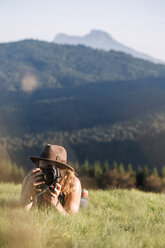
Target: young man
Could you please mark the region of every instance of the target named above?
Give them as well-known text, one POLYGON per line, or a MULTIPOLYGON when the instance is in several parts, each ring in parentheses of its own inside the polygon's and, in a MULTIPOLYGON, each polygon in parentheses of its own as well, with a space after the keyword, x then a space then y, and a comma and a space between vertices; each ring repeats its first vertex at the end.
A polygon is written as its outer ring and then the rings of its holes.
MULTIPOLYGON (((67 154, 65 148, 61 146, 47 144, 42 153, 39 157, 31 157, 31 159, 34 163, 35 167, 25 178, 23 182, 20 201, 23 206, 24 206, 26 210, 30 210, 33 205, 53 206, 57 211, 63 215, 67 215, 68 213, 73 214, 78 212, 79 210, 81 195, 81 184, 79 180, 75 175, 74 170, 71 166, 67 164, 67 154), (48 168, 48 166, 60 170, 60 175, 59 182, 55 185, 50 186, 41 196, 38 196, 45 184, 43 168, 48 168)), ((86 197, 86 205, 88 204, 88 200, 86 197)))

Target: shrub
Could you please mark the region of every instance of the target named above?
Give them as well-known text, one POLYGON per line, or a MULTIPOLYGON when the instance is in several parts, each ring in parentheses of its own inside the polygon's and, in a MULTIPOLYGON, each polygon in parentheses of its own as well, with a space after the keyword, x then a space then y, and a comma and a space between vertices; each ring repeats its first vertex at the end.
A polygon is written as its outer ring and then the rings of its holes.
POLYGON ((13 164, 9 161, 1 161, 0 164, 0 181, 3 182, 11 182, 18 183, 22 182, 25 175, 25 172, 23 168, 21 167, 19 167, 15 164, 13 164))

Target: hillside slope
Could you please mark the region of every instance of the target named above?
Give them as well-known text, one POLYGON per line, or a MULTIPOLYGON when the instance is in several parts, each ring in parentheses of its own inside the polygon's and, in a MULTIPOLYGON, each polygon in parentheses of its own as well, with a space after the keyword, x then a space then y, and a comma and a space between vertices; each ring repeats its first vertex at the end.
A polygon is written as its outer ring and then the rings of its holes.
POLYGON ((165 130, 164 126, 165 116, 165 88, 164 79, 157 80, 127 82, 105 83, 66 89, 57 89, 37 90, 29 94, 18 92, 3 91, 0 98, 0 126, 1 136, 0 143, 5 145, 12 159, 20 165, 25 167, 32 166, 29 159, 30 155, 40 154, 43 146, 47 143, 54 143, 63 144, 67 148, 70 161, 78 161, 82 164, 86 158, 92 163, 99 159, 103 164, 106 159, 111 165, 114 161, 123 162, 126 167, 129 162, 135 167, 146 164, 150 167, 156 166, 160 169, 164 165, 165 157, 164 150, 165 130))
POLYGON ((24 41, 0 44, 0 89, 18 90, 21 89, 26 91, 26 82, 32 84, 32 89, 45 87, 47 88, 68 87, 88 84, 97 82, 121 80, 125 81, 130 80, 136 80, 154 77, 154 78, 161 77, 165 77, 165 65, 156 65, 150 62, 134 58, 132 56, 122 53, 113 51, 107 52, 96 50, 82 46, 76 46, 59 45, 41 41, 33 40, 24 40, 24 41))

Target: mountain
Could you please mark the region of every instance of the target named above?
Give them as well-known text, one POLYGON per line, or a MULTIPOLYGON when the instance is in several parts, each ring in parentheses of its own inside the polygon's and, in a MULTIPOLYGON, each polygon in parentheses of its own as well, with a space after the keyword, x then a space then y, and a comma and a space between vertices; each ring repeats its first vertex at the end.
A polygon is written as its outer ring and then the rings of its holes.
POLYGON ((62 44, 77 45, 81 44, 82 45, 96 49, 100 49, 102 50, 109 51, 111 50, 123 52, 131 55, 138 58, 151 61, 155 63, 164 63, 164 62, 158 59, 152 57, 146 54, 141 53, 120 43, 114 39, 113 39, 111 35, 106 32, 104 32, 100 30, 92 30, 89 34, 82 36, 74 36, 63 34, 57 34, 54 39, 53 42, 57 44, 62 44))
POLYGON ((36 40, 25 40, 19 42, 0 44, 0 153, 4 154, 20 165, 24 166, 27 170, 33 166, 29 159, 30 155, 39 155, 45 143, 61 144, 67 148, 69 160, 83 162, 87 159, 92 163, 99 160, 103 163, 107 159, 111 165, 114 161, 121 162, 125 165, 132 163, 134 167, 146 164, 150 167, 157 166, 160 170, 165 160, 164 148, 165 144, 165 66, 156 64, 140 59, 135 58, 122 52, 96 50, 81 45, 75 46, 55 44, 36 40))

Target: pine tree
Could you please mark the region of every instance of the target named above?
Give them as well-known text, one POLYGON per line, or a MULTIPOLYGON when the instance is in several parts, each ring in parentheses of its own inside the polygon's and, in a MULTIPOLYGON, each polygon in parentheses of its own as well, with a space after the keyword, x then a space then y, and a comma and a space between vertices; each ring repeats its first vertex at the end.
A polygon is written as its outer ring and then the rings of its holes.
POLYGON ((103 168, 103 173, 108 173, 109 171, 109 165, 108 161, 105 161, 103 168))
POLYGON ((165 177, 165 164, 162 168, 161 172, 161 176, 164 177, 165 177))
POLYGON ((112 165, 112 167, 113 171, 117 171, 118 169, 118 165, 116 161, 114 161, 112 165))
POLYGON ((149 170, 147 165, 145 165, 143 169, 143 171, 146 177, 147 176, 149 175, 149 170))
POLYGON ((154 167, 152 173, 153 175, 158 176, 158 171, 156 167, 154 167))
POLYGON ((137 169, 137 173, 139 173, 143 170, 142 169, 141 165, 138 165, 137 169))
POLYGON ((130 175, 134 174, 133 173, 132 164, 129 163, 128 166, 128 170, 127 170, 130 175))
POLYGON ((120 174, 124 174, 125 172, 125 171, 124 167, 122 163, 120 163, 118 170, 120 174))
POLYGON ((88 175, 89 173, 89 168, 90 170, 89 165, 89 163, 87 159, 86 159, 84 163, 81 168, 81 172, 84 174, 88 175))
POLYGON ((93 174, 95 178, 98 178, 102 173, 102 169, 99 161, 98 161, 94 163, 93 170, 93 174))
POLYGON ((80 170, 78 162, 77 164, 76 162, 74 166, 73 166, 76 172, 79 172, 80 170))
POLYGON ((144 170, 145 169, 142 169, 140 165, 139 165, 137 169, 136 176, 136 186, 141 189, 144 189, 146 184, 146 178, 147 176, 144 170))

